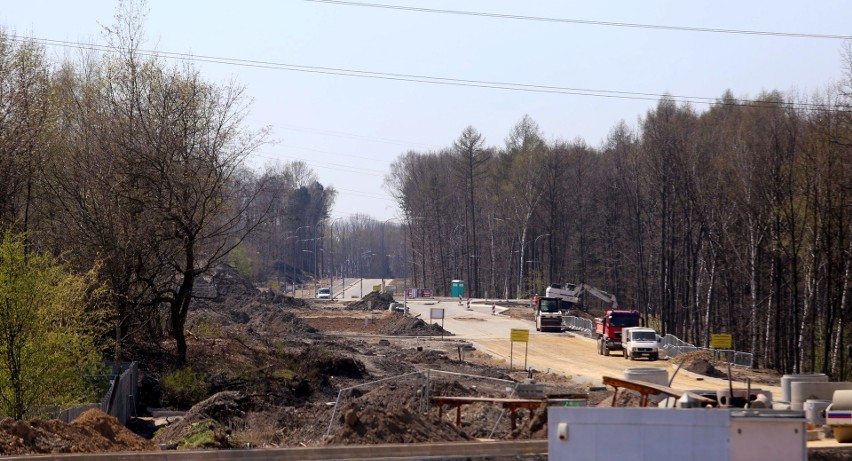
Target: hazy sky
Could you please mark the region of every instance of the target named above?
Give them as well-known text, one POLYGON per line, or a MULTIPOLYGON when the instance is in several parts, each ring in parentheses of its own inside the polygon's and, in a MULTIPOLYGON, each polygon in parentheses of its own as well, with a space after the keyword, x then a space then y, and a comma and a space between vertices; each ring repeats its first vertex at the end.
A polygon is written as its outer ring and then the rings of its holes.
MULTIPOLYGON (((590 146, 599 146, 616 123, 623 119, 632 127, 663 94, 714 99, 730 88, 737 97, 753 97, 766 89, 809 95, 841 79, 841 39, 708 32, 522 19, 528 17, 698 28, 851 36, 852 5, 846 0, 776 1, 648 1, 368 0, 373 4, 484 13, 489 15, 465 15, 292 0, 195 1, 149 0, 145 49, 245 61, 240 65, 203 62, 196 63, 208 80, 219 82, 235 79, 255 101, 249 123, 253 126, 271 125, 275 141, 249 160, 258 167, 274 161, 304 160, 318 175, 321 182, 339 190, 333 217, 362 213, 384 220, 397 215, 396 207, 382 186, 390 163, 407 150, 428 151, 450 146, 468 124, 484 134, 488 146, 502 146, 509 131, 526 113, 537 122, 548 140, 583 138, 590 146), (598 96, 496 89, 405 81, 390 74, 543 86, 575 89, 598 96), (384 78, 353 77, 314 72, 321 68, 373 72, 384 78), (284 66, 312 66, 312 72, 285 70, 284 66), (649 94, 648 99, 634 99, 637 93, 649 94)), ((100 26, 112 24, 117 0, 0 0, 0 23, 9 33, 43 39, 104 44, 100 26)), ((73 51, 52 45, 47 53, 58 60, 73 51)))

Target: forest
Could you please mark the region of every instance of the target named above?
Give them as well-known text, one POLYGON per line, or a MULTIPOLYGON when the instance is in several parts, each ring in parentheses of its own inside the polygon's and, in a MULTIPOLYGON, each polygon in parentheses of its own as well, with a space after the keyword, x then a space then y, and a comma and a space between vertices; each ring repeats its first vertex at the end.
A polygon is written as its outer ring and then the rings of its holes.
POLYGON ((615 124, 603 146, 595 149, 581 140, 550 140, 529 116, 522 117, 499 147, 490 147, 476 128, 468 127, 447 148, 426 152, 410 151, 396 159, 386 179, 387 188, 400 204, 410 243, 410 275, 415 285, 430 287, 447 296, 451 279, 463 279, 472 297, 528 298, 552 283, 586 283, 615 294, 622 307, 639 309, 647 322, 696 345, 708 347, 711 333, 733 334, 735 350, 752 352, 758 365, 787 372, 824 372, 841 379, 849 378, 850 343, 849 285, 852 256, 850 190, 852 173, 852 55, 846 47, 846 80, 804 100, 772 90, 753 98, 736 98, 730 89, 705 109, 665 96, 632 127, 623 121, 615 124))
POLYGON ((754 352, 757 365, 787 372, 822 371, 842 380, 850 376, 850 263, 852 256, 850 192, 852 136, 852 52, 846 47, 845 80, 807 98, 772 91, 747 99, 728 92, 702 108, 665 96, 633 125, 617 121, 603 146, 593 147, 578 139, 566 141, 541 132, 532 117, 523 116, 499 146, 491 146, 472 125, 440 151, 406 151, 391 164, 384 185, 399 205, 400 217, 381 222, 365 214, 331 219, 336 192, 302 162, 277 163, 259 171, 246 167, 246 159, 269 142, 269 131, 245 128, 251 102, 239 84, 208 82, 190 62, 173 63, 140 49, 142 19, 128 10, 106 36, 109 48, 80 50, 78 58, 49 61, 43 45, 0 31, 0 226, 22 236, 29 251, 51 253, 84 274, 94 270, 109 295, 101 347, 118 358, 132 345, 170 335, 177 341, 177 365, 186 361, 185 324, 196 282, 218 263, 230 263, 259 284, 281 289, 327 277, 408 277, 410 284, 448 296, 451 280, 464 279, 470 297, 527 298, 552 283, 585 282, 616 294, 622 306, 635 308, 661 331, 704 346, 712 333, 731 333, 737 350, 754 352))

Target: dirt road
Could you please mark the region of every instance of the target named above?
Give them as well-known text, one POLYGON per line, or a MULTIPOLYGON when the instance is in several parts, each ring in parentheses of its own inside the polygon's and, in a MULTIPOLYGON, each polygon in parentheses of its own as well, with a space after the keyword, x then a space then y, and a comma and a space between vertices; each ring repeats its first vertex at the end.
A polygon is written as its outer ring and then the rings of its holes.
MULTIPOLYGON (((464 338, 475 344, 477 348, 508 362, 510 353, 510 329, 526 329, 530 330, 526 364, 540 372, 553 372, 568 375, 579 382, 602 386, 602 376, 623 377, 625 369, 643 367, 665 368, 671 374, 674 370, 673 360, 661 360, 653 362, 644 360, 636 361, 624 360, 619 352, 607 357, 596 354, 595 340, 570 333, 546 333, 536 332, 534 322, 500 315, 492 315, 492 305, 474 301, 468 311, 466 303, 415 300, 408 303, 411 314, 418 314, 425 320, 430 320, 430 308, 444 308, 444 327, 455 334, 457 338, 464 338)), ((683 371, 679 371, 671 387, 684 390, 728 388, 728 381, 703 377, 683 371)), ((525 343, 515 342, 513 348, 513 365, 517 368, 523 368, 525 343)), ((781 396, 780 387, 761 385, 755 387, 771 391, 774 396, 781 396)), ((735 383, 734 387, 745 387, 744 383, 735 383)))

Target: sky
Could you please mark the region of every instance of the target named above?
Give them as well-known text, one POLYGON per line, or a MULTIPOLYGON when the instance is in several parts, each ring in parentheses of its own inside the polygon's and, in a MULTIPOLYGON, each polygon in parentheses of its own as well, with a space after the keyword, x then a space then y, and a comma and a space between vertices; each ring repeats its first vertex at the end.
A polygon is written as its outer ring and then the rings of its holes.
MULTIPOLYGON (((383 182, 391 164, 407 151, 428 152, 450 147, 468 125, 482 133, 487 146, 502 147, 512 127, 529 114, 549 141, 581 139, 594 148, 602 145, 611 129, 622 120, 634 129, 662 94, 712 100, 729 88, 736 97, 749 98, 774 89, 807 97, 842 79, 841 39, 821 36, 852 36, 852 5, 846 0, 738 0, 641 0, 579 1, 561 0, 355 0, 348 2, 298 0, 181 0, 148 0, 143 49, 196 56, 195 64, 207 80, 219 83, 238 82, 253 101, 246 128, 271 127, 270 142, 249 158, 249 165, 258 169, 275 162, 305 161, 318 176, 321 183, 339 191, 331 217, 347 217, 360 212, 382 221, 400 215, 383 182), (703 29, 770 32, 788 35, 720 32, 708 32, 703 29), (487 88, 495 82, 515 84, 514 90, 487 88), (664 27, 624 27, 615 24, 664 27), (229 61, 214 63, 200 57, 229 61)), ((118 0, 0 0, 0 27, 17 36, 65 42, 105 44, 101 29, 113 23, 118 0)), ((46 52, 57 62, 73 54, 72 48, 50 45, 46 52)), ((692 104, 701 112, 709 106, 700 99, 692 104)))

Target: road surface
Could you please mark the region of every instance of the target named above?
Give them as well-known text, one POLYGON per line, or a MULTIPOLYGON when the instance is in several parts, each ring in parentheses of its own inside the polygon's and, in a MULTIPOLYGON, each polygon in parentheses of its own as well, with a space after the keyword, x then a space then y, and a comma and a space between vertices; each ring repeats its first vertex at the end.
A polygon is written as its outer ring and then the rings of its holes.
MULTIPOLYGON (((471 341, 477 348, 494 356, 509 361, 510 349, 510 329, 528 329, 529 335, 527 365, 541 372, 549 371, 567 375, 579 382, 602 386, 603 375, 622 378, 626 368, 650 367, 667 369, 670 376, 674 370, 672 361, 666 360, 650 361, 644 360, 632 361, 624 360, 618 352, 608 357, 596 354, 595 340, 571 333, 536 332, 534 322, 501 315, 492 315, 492 305, 474 299, 468 311, 466 302, 461 305, 456 301, 409 299, 409 312, 429 321, 431 308, 444 308, 444 328, 454 334, 454 339, 465 339, 471 341)), ((683 390, 712 389, 728 388, 728 381, 711 378, 704 378, 681 370, 675 377, 672 387, 683 390)), ((523 368, 524 344, 515 342, 513 349, 513 364, 519 368, 523 368)), ((753 384, 753 387, 771 391, 774 396, 781 396, 780 387, 753 384)), ((734 382, 734 387, 743 388, 746 384, 734 382)))

